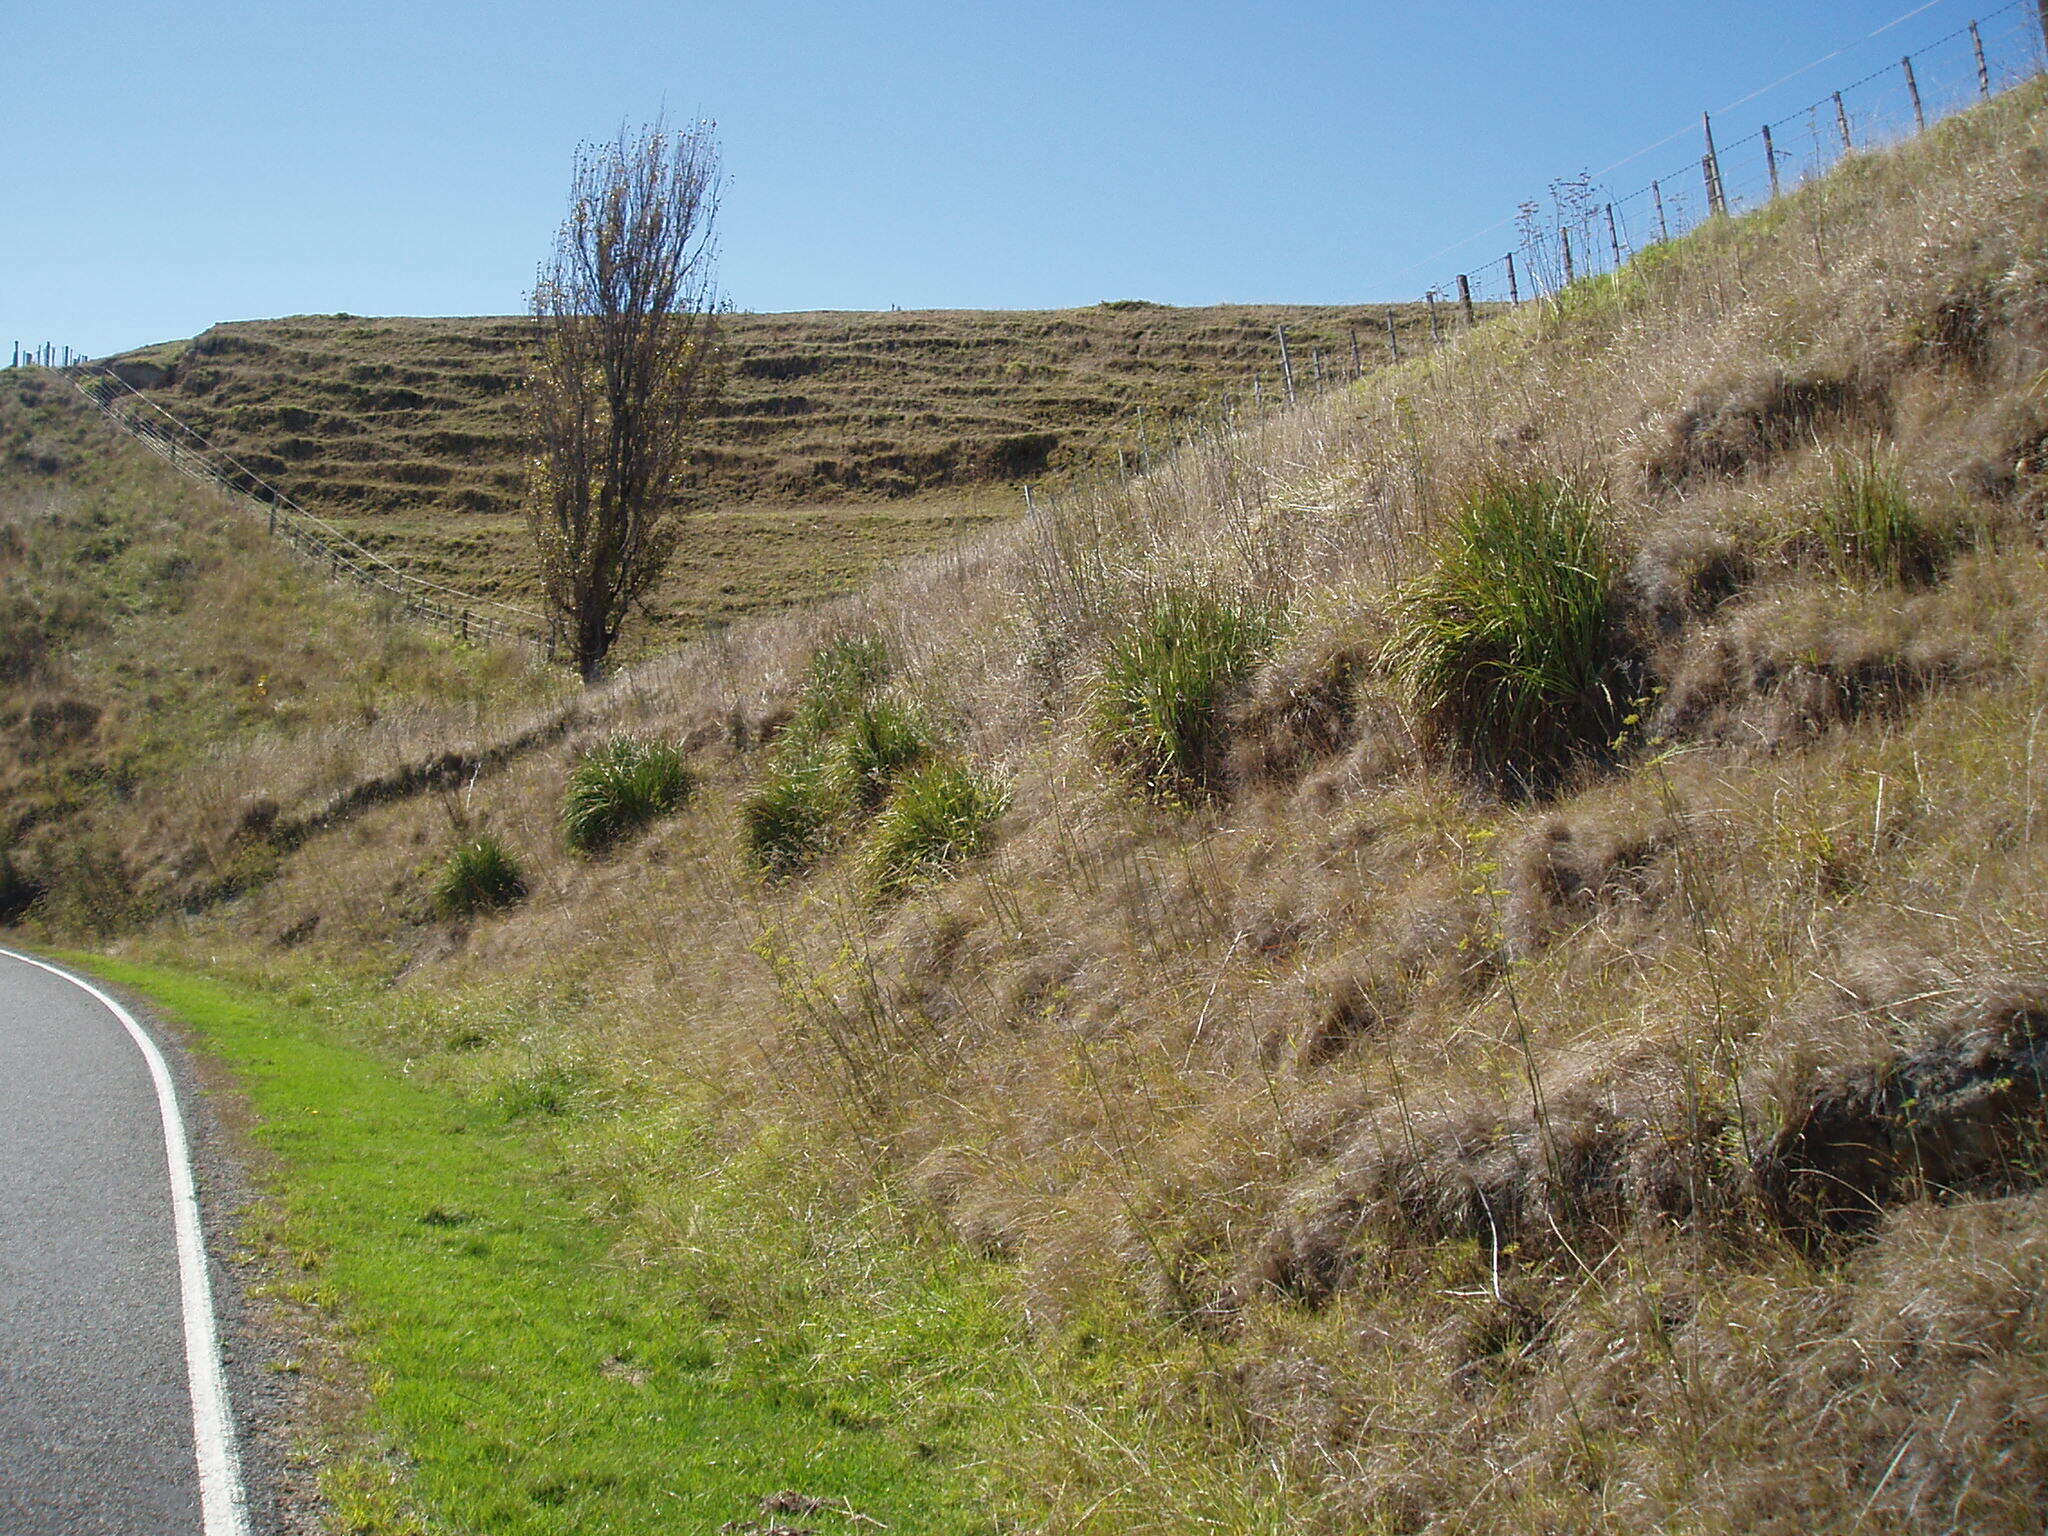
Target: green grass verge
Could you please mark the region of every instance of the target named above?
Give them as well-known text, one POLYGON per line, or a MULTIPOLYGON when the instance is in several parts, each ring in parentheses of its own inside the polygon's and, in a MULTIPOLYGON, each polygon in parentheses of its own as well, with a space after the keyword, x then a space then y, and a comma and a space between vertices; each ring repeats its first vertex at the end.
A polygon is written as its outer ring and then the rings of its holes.
MULTIPOLYGON (((232 1071, 257 1116, 252 1138, 274 1156, 282 1241, 313 1300, 336 1311, 372 1387, 372 1430, 392 1445, 401 1477, 359 1463, 331 1470, 327 1484, 343 1528, 366 1533, 437 1531, 524 1533, 704 1531, 759 1517, 761 1500, 784 1489, 831 1500, 900 1532, 982 1532, 996 1525, 942 1451, 846 1407, 804 1379, 820 1362, 732 1350, 730 1336, 705 1325, 697 1301, 653 1273, 614 1262, 614 1233, 573 1196, 559 1144, 546 1125, 511 1113, 503 1100, 435 1085, 337 1039, 323 1014, 244 987, 160 966, 76 956, 92 972, 141 992, 191 1027, 198 1045, 232 1071)), ((927 1324, 945 1320, 951 1349, 988 1320, 984 1307, 939 1276, 923 1296, 927 1324)), ((795 1522, 825 1533, 875 1528, 826 1511, 795 1522)), ((721 1258, 745 1271, 744 1254, 721 1258)))

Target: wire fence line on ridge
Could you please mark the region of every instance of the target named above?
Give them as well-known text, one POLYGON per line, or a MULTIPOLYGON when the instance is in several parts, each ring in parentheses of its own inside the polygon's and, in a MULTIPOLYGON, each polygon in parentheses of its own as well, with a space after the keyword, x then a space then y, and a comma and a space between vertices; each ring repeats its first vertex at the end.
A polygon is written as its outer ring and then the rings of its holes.
MULTIPOLYGON (((1622 194, 1587 173, 1553 181, 1545 198, 1524 202, 1513 220, 1516 246, 1493 260, 1447 275, 1414 300, 1381 309, 1376 336, 1350 329, 1348 357, 1291 347, 1287 327, 1275 327, 1272 363, 1182 417, 1155 446, 1140 406, 1133 440, 1102 473, 1125 478, 1158 462, 1158 452, 1203 431, 1233 429, 1241 418, 1350 384, 1384 362, 1396 364, 1442 347, 1495 314, 1533 302, 1551 300, 1576 282, 1612 274, 1640 254, 1693 231, 1711 219, 1749 212, 1830 171, 1853 155, 1891 147, 2042 73, 2048 65, 2048 0, 2012 0, 1797 110, 1729 138, 1733 123, 1702 113, 1699 158, 1622 194)), ((1027 515, 1050 504, 1026 491, 1027 515)), ((1639 151, 1616 164, 1629 165, 1645 156, 1639 151)))
POLYGON ((1900 142, 2041 72, 2048 43, 2048 0, 2009 0, 1919 49, 1772 121, 1701 118, 1698 156, 1625 192, 1583 173, 1552 181, 1545 196, 1523 203, 1516 214, 1514 248, 1489 261, 1445 277, 1425 291, 1424 302, 1443 310, 1446 327, 1475 323, 1475 306, 1547 298, 1578 279, 1614 272, 1639 253, 1694 230, 1710 218, 1749 211, 1832 169, 1849 156, 1900 142))
POLYGON ((404 616, 467 642, 499 642, 528 646, 552 661, 557 647, 552 627, 540 613, 501 600, 477 595, 409 571, 355 539, 332 522, 312 512, 104 366, 73 362, 62 374, 100 415, 190 479, 221 492, 263 520, 269 533, 333 579, 349 581, 390 602, 404 616))

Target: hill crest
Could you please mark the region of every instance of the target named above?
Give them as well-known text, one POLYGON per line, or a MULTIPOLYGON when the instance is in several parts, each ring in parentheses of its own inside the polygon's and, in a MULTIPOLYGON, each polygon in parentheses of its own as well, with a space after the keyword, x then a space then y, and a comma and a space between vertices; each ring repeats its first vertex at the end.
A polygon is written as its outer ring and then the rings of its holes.
MULTIPOLYGON (((1072 310, 737 313, 727 318, 730 385, 705 425, 696 467, 698 512, 669 587, 657 603, 656 632, 681 632, 849 589, 886 563, 942 546, 1017 511, 1019 481, 1079 476, 1163 450, 1181 425, 1221 405, 1245 411, 1286 398, 1278 333, 1286 330, 1297 394, 1387 361, 1390 316, 1405 348, 1419 349, 1431 326, 1426 306, 1168 306, 1124 299, 1072 310)), ((522 444, 517 402, 528 323, 523 317, 377 319, 338 314, 223 323, 189 340, 143 347, 106 361, 120 376, 240 461, 396 564, 483 596, 522 600, 533 596, 518 516, 522 444)))

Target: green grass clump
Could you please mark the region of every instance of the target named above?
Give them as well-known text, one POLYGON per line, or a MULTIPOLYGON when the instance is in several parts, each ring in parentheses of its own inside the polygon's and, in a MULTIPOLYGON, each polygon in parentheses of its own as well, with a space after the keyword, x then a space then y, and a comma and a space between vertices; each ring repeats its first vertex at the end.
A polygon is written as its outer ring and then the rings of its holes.
POLYGON ((759 871, 782 878, 803 872, 828 850, 836 838, 839 820, 838 809, 831 794, 825 765, 813 754, 785 752, 772 757, 761 779, 742 804, 742 837, 748 859, 759 871))
POLYGON ((771 876, 786 877, 804 872, 842 838, 852 808, 865 798, 868 783, 905 749, 895 725, 896 708, 882 705, 879 695, 893 668, 885 643, 879 637, 856 635, 836 638, 813 653, 793 715, 774 743, 764 775, 742 804, 742 838, 749 862, 771 876), (867 739, 865 747, 848 747, 843 740, 849 734, 867 739))
POLYGON ((583 757, 570 774, 562 820, 565 835, 572 848, 591 853, 603 851, 623 837, 681 806, 688 798, 695 782, 679 747, 664 739, 622 735, 611 737, 583 757))
POLYGON ((826 789, 843 813, 856 819, 872 815, 888 797, 895 782, 930 756, 935 747, 932 725, 915 705, 884 694, 866 699, 834 734, 827 750, 826 789))
POLYGON ((1836 574, 1846 580, 1875 579, 1900 583, 1929 580, 1942 559, 1945 541, 1908 494, 1894 459, 1874 453, 1865 456, 1837 455, 1832 458, 1830 483, 1813 510, 1812 528, 1836 574))
POLYGON ((1434 567, 1399 591, 1383 660, 1405 684, 1429 734, 1475 774, 1513 792, 1530 793, 1553 783, 1571 762, 1611 741, 1616 718, 1618 638, 1612 615, 1620 569, 1605 532, 1605 502, 1598 494, 1560 480, 1499 476, 1470 496, 1438 551, 1434 567))
POLYGON ((1091 729, 1099 753, 1112 764, 1127 771, 1155 798, 1171 799, 1210 788, 1217 774, 1223 706, 1229 695, 1271 651, 1276 638, 1276 616, 1268 606, 1244 597, 1222 596, 1191 588, 1171 588, 1157 596, 1131 621, 1113 635, 1090 696, 1091 729))
POLYGON ((862 854, 863 872, 871 893, 878 899, 895 898, 917 881, 985 849, 993 826, 1010 803, 1007 787, 950 755, 932 759, 906 775, 876 817, 862 854))
POLYGON ((433 890, 433 907, 440 916, 451 918, 462 917, 511 905, 526 896, 528 889, 515 859, 498 838, 487 832, 463 839, 451 851, 433 890))
POLYGON ((795 713, 773 747, 765 773, 742 807, 743 840, 751 863, 778 877, 801 873, 885 806, 900 780, 939 753, 938 733, 927 713, 913 701, 882 691, 892 669, 885 646, 878 639, 858 638, 833 641, 814 656, 795 713))
POLYGON ((832 732, 889 680, 893 667, 885 641, 873 635, 851 635, 833 639, 814 653, 807 668, 804 688, 795 717, 788 728, 791 733, 816 739, 832 732))

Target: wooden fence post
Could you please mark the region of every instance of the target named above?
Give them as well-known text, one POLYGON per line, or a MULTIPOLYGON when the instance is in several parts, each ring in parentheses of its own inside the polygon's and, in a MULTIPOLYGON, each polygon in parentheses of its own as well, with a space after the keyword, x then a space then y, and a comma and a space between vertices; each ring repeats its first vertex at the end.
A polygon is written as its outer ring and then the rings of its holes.
POLYGON ((1668 243, 1670 236, 1664 203, 1661 193, 1661 184, 1653 179, 1651 189, 1658 222, 1660 241, 1668 243))
POLYGON ((1508 252, 1505 257, 1505 264, 1511 304, 1519 304, 1520 300, 1514 256, 1513 252, 1508 252))
POLYGON ((1347 327, 1349 335, 1352 361, 1352 377, 1355 382, 1362 374, 1362 364, 1356 326, 1347 327))
POLYGON ((1296 397, 1295 384, 1288 345, 1284 327, 1276 327, 1276 333, 1278 340, 1281 366, 1286 396, 1289 403, 1293 403, 1296 397))
POLYGON ((1925 132, 1926 122, 1922 102, 1910 56, 1902 57, 1901 62, 1916 121, 1916 131, 1925 132))
POLYGON ((1457 280, 1459 299, 1465 325, 1468 329, 1477 324, 1468 276, 1464 274, 1459 274, 1457 280))
POLYGON ((1389 309, 1385 314, 1385 323, 1391 359, 1397 363, 1401 361, 1401 352, 1399 338, 1394 313, 1389 309))
POLYGON ((1568 226, 1560 226, 1560 236, 1565 285, 1569 285, 1575 281, 1575 271, 1574 258, 1568 226))
POLYGON ((1436 290, 1432 288, 1426 295, 1429 318, 1431 344, 1433 348, 1441 344, 1441 334, 1438 317, 1438 304, 1436 290))
POLYGON ((2044 47, 2048 47, 2048 0, 2038 0, 2039 23, 2043 36, 2044 47))
POLYGON ((1725 214, 1727 210, 1723 183, 1712 131, 1710 114, 1702 113, 1705 150, 1702 163, 1710 214, 1725 214))
POLYGON ((1762 127, 1762 140, 1767 163, 1772 198, 1779 197, 1781 189, 1780 177, 1770 125, 1766 124, 1762 127))
POLYGON ((1988 66, 1978 22, 1974 19, 1969 22, 1968 27, 1972 41, 1981 99, 1989 99, 1991 93, 1988 66))
POLYGON ((1849 121, 1841 92, 1837 91, 1832 94, 1841 142, 1845 153, 1853 152, 1853 143, 1849 121))
POLYGON ((1605 214, 1614 268, 1618 270, 1623 263, 1621 248, 1618 235, 1618 228, 1612 203, 1605 204, 1605 214))

